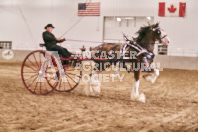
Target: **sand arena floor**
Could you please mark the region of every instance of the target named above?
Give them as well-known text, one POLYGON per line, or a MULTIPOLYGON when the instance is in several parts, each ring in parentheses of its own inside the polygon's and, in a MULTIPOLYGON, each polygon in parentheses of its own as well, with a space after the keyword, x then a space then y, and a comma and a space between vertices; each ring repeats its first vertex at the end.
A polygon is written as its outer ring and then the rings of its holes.
POLYGON ((71 92, 67 93, 62 93, 54 91, 46 96, 40 96, 30 93, 25 87, 22 82, 20 73, 21 67, 21 63, 17 62, 0 62, 0 128, 0 132, 25 132, 29 131, 44 132, 54 132, 58 131, 63 132, 73 132, 78 131, 93 132, 97 131, 98 132, 108 131, 116 132, 120 131, 125 132, 142 132, 147 131, 151 132, 178 131, 176 132, 185 131, 198 131, 198 71, 176 70, 164 69, 155 83, 151 84, 142 78, 140 84, 140 93, 144 93, 146 96, 146 103, 135 102, 130 100, 130 95, 133 83, 133 75, 126 72, 120 72, 126 74, 122 83, 117 80, 112 83, 102 83, 101 90, 101 96, 97 98, 85 96, 82 92, 85 83, 80 83, 78 87, 71 92))

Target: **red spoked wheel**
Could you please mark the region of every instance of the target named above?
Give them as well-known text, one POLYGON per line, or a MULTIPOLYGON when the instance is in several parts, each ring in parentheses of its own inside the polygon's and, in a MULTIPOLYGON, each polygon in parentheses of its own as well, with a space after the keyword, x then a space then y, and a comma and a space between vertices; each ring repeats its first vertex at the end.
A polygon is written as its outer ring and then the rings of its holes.
POLYGON ((22 80, 25 86, 31 93, 39 95, 45 95, 51 92, 56 88, 58 84, 59 74, 56 73, 58 73, 58 69, 56 64, 55 57, 49 53, 43 50, 36 50, 38 51, 34 51, 27 55, 27 56, 24 60, 22 65, 21 72, 22 80))
POLYGON ((71 65, 67 65, 63 66, 64 72, 61 73, 60 71, 59 75, 60 73, 59 84, 56 88, 56 91, 63 92, 68 92, 72 90, 77 87, 80 82, 82 74, 82 72, 81 61, 77 61, 79 62, 75 62, 75 64, 71 65))

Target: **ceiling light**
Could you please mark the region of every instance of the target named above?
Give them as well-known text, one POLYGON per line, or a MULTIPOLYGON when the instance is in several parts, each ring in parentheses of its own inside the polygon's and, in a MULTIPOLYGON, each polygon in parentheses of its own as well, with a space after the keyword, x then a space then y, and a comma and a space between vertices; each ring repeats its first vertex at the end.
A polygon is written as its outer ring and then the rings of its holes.
POLYGON ((151 17, 145 17, 149 20, 151 20, 151 17))
POLYGON ((118 17, 117 20, 118 21, 120 22, 121 20, 122 19, 118 17))

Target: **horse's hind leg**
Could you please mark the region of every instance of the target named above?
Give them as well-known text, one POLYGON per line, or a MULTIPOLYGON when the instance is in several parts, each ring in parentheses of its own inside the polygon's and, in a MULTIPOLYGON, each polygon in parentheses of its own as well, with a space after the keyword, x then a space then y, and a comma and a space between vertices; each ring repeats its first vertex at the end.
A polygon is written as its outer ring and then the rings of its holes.
POLYGON ((135 82, 131 93, 131 100, 138 101, 145 103, 145 95, 143 93, 139 95, 139 79, 141 70, 137 70, 139 71, 134 71, 135 82))
POLYGON ((147 74, 143 76, 145 80, 150 82, 153 83, 154 83, 159 75, 159 69, 155 69, 153 74, 149 75, 150 74, 147 74))

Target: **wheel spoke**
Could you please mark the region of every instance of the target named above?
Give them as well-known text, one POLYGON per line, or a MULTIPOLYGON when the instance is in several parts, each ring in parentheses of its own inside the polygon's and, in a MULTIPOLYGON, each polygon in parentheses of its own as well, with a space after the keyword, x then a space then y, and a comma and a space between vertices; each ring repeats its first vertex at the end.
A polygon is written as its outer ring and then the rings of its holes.
MULTIPOLYGON (((70 76, 66 74, 66 76, 68 76, 74 83, 78 83, 74 81, 70 76)), ((67 78, 67 80, 68 80, 68 79, 67 78)))
POLYGON ((34 58, 39 69, 39 65, 37 60, 34 54, 33 52, 33 54, 34 58))
POLYGON ((74 75, 80 78, 81 76, 76 74, 68 73, 65 74, 74 75))
POLYGON ((62 82, 62 79, 60 79, 60 81, 59 90, 60 90, 62 82))
POLYGON ((41 85, 42 83, 40 81, 40 94, 42 94, 41 85))
POLYGON ((57 82, 56 81, 53 85, 54 88, 56 84, 57 86, 57 82))
POLYGON ((42 61, 41 57, 42 59, 41 54, 45 60, 45 56, 43 52, 42 54, 40 51, 40 68, 42 65, 42 61))
POLYGON ((49 81, 53 79, 53 80, 57 80, 56 79, 51 77, 46 77, 46 79, 47 81, 47 78, 51 78, 50 79, 49 81))
POLYGON ((34 93, 37 87, 38 82, 36 82, 36 86, 35 86, 34 91, 34 93))
POLYGON ((25 81, 30 79, 39 74, 34 74, 36 75, 33 75, 26 79, 24 79, 25 81))
POLYGON ((44 82, 46 91, 48 92, 46 84, 46 82, 44 82))
POLYGON ((40 63, 40 68, 42 64, 41 63, 41 53, 39 51, 40 63))
POLYGON ((25 73, 38 73, 36 72, 22 72, 25 73))
POLYGON ((65 69, 66 73, 68 71, 74 71, 76 69, 65 69))
POLYGON ((37 65, 36 67, 35 65, 28 57, 28 60, 33 66, 37 68, 38 71, 37 65))
POLYGON ((70 89, 72 89, 71 85, 68 80, 66 76, 66 78, 68 83, 70 87, 70 89))
POLYGON ((33 68, 25 64, 24 66, 26 66, 31 69, 35 71, 38 71, 33 68))
POLYGON ((38 77, 36 77, 28 87, 27 85, 28 88, 31 87, 31 86, 35 81, 38 77))
POLYGON ((65 83, 66 82, 62 82, 64 83, 64 92, 66 88, 65 83))

